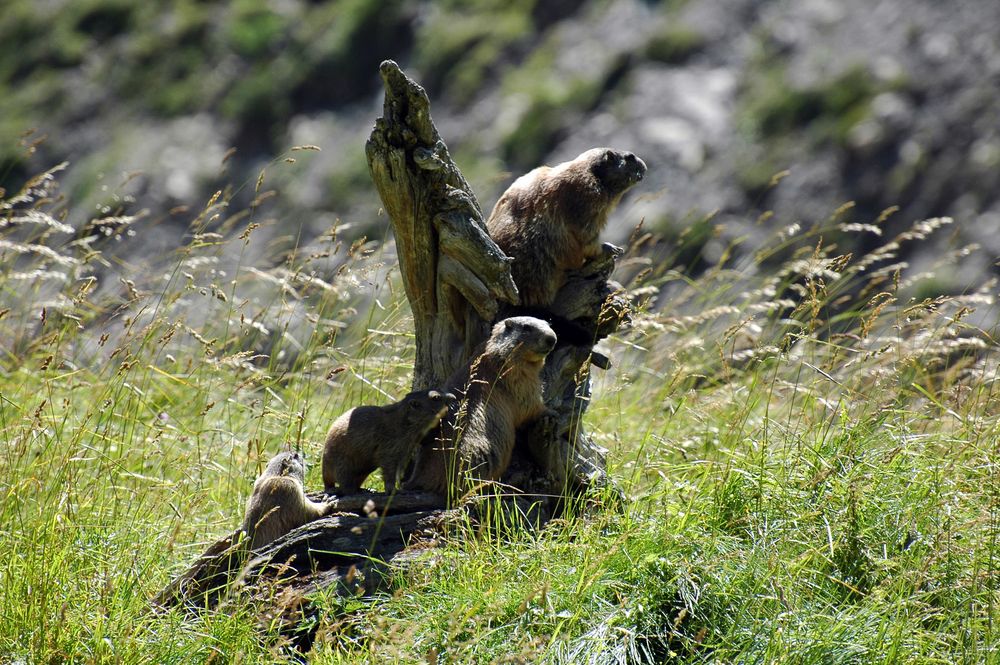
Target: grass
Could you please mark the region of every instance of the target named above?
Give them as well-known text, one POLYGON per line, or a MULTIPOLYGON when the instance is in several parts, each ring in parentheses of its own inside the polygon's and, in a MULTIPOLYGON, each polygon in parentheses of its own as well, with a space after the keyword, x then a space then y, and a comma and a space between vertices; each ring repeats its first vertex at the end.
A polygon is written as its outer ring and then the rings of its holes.
MULTIPOLYGON (((771 225, 774 237, 756 253, 730 253, 695 278, 673 269, 677 259, 651 236, 637 237, 620 273, 641 306, 632 331, 608 342, 616 369, 596 377, 587 427, 608 452, 611 475, 629 498, 622 510, 572 515, 538 533, 468 537, 432 553, 387 595, 369 599, 325 597, 313 662, 638 662, 995 663, 1000 479, 996 470, 998 425, 997 358, 994 334, 972 321, 995 321, 995 282, 970 286, 966 293, 914 298, 974 248, 958 248, 925 273, 914 274, 900 256, 949 224, 949 220, 924 220, 896 238, 881 238, 881 220, 857 224, 846 209, 812 227, 771 225), (879 248, 860 256, 840 256, 835 241, 850 234, 871 234, 879 248)), ((115 226, 135 233, 90 234, 66 225, 55 172, 3 198, 0 224, 0 660, 15 662, 275 662, 289 657, 249 608, 202 616, 148 614, 147 599, 216 538, 238 524, 254 477, 268 458, 287 445, 302 448, 313 463, 306 485, 318 488, 320 440, 330 420, 356 403, 388 401, 407 392, 413 348, 412 329, 391 254, 368 242, 342 243, 338 229, 305 244, 267 218, 266 176, 246 186, 256 199, 248 210, 230 209, 230 191, 192 213, 174 255, 132 264, 117 243, 141 243, 146 220, 122 215, 115 226)))

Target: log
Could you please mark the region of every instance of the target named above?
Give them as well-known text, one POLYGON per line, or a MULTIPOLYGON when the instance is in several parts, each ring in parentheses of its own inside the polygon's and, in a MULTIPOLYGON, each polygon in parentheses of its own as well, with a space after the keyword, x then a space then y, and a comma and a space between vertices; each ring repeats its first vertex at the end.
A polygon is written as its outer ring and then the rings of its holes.
POLYGON ((227 592, 229 585, 239 573, 247 559, 249 553, 243 542, 244 532, 240 529, 216 541, 190 566, 182 573, 175 578, 150 601, 154 611, 161 611, 177 606, 182 606, 190 610, 213 609, 227 592))
POLYGON ((380 515, 406 513, 444 508, 445 502, 444 498, 434 493, 410 491, 400 491, 392 493, 382 493, 363 490, 355 494, 339 495, 322 492, 308 492, 309 498, 317 502, 327 501, 331 504, 330 513, 344 513, 376 517, 380 515))
POLYGON ((215 608, 227 594, 232 583, 238 579, 253 582, 266 572, 272 573, 288 562, 294 562, 289 568, 303 575, 344 563, 349 567, 363 561, 365 556, 379 556, 387 560, 403 549, 413 534, 430 528, 446 515, 443 496, 423 492, 401 492, 389 494, 366 492, 338 497, 312 491, 308 496, 314 501, 331 503, 331 516, 296 529, 255 552, 249 550, 241 528, 212 543, 205 553, 174 579, 152 599, 151 604, 157 611, 181 605, 194 610, 215 608))
POLYGON ((405 548, 411 533, 433 525, 444 511, 416 511, 388 516, 370 517, 345 514, 326 517, 301 526, 254 553, 242 573, 242 583, 252 585, 264 575, 273 579, 300 577, 341 566, 350 567, 367 558, 387 561, 405 548))

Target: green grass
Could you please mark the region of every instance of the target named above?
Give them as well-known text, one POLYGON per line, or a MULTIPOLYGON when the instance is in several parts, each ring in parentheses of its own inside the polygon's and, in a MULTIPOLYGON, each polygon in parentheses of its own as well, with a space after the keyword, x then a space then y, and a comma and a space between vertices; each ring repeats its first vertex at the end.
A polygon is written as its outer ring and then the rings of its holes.
MULTIPOLYGON (((995 339, 972 324, 971 308, 995 320, 995 284, 971 285, 966 293, 914 299, 964 256, 944 254, 928 275, 914 275, 896 256, 907 243, 920 243, 947 221, 922 222, 865 256, 839 256, 834 242, 845 234, 881 234, 878 225, 850 225, 841 213, 811 228, 777 228, 766 247, 741 263, 729 255, 695 279, 673 268, 685 255, 638 241, 631 264, 656 256, 641 273, 622 275, 642 307, 631 331, 608 342, 616 369, 596 377, 588 428, 609 453, 611 475, 628 497, 623 509, 576 514, 537 533, 470 534, 437 551, 397 582, 395 593, 370 599, 314 598, 323 608, 313 662, 622 662, 996 663, 997 539, 1000 529, 1000 480, 997 473, 998 393, 995 339)), ((115 238, 83 239, 63 226, 55 178, 45 178, 2 218, 0 288, 0 660, 19 662, 272 662, 288 656, 248 606, 197 616, 148 613, 147 599, 215 539, 238 525, 253 478, 267 459, 287 444, 302 448, 313 463, 306 485, 319 488, 320 440, 330 420, 352 405, 398 397, 408 389, 413 352, 410 320, 391 255, 368 243, 342 243, 334 231, 304 247, 267 218, 267 201, 243 212, 226 207, 228 193, 194 213, 174 255, 150 262, 112 260, 115 238)), ((124 219, 141 243, 145 221, 124 219)))

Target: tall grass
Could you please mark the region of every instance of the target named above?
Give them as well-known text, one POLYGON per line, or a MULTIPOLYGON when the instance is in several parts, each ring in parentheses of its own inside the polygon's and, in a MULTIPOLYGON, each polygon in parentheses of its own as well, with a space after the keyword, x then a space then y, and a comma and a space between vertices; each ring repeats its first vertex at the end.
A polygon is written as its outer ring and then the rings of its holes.
MULTIPOLYGON (((926 285, 979 249, 957 248, 925 274, 916 274, 898 256, 907 243, 928 242, 950 219, 920 221, 899 237, 883 238, 884 220, 849 220, 847 208, 810 228, 780 227, 756 252, 733 252, 699 277, 685 276, 651 236, 637 236, 621 272, 640 308, 631 331, 607 342, 617 368, 597 377, 587 427, 608 450, 612 476, 628 497, 625 510, 572 515, 538 533, 469 536, 434 551, 397 582, 397 593, 372 599, 314 598, 324 609, 312 658, 317 662, 739 662, 864 663, 996 661, 998 506, 995 282, 972 285, 966 293, 938 296, 926 285), (839 252, 836 244, 859 233, 871 236, 873 250, 855 257, 839 252)), ((172 253, 138 259, 150 217, 117 210, 89 225, 63 218, 56 172, 41 175, 0 205, 0 661, 144 662, 273 661, 288 657, 251 607, 197 616, 147 613, 147 599, 216 537, 237 525, 254 477, 268 457, 286 446, 301 448, 314 463, 306 484, 318 488, 320 439, 331 418, 360 402, 383 403, 408 389, 413 351, 409 315, 389 248, 347 237, 343 227, 303 244, 267 215, 266 175, 242 188, 250 204, 237 211, 238 192, 224 191, 193 212, 172 253)))
MULTIPOLYGON (((179 233, 173 256, 145 257, 130 266, 130 251, 142 257, 143 223, 126 214, 73 228, 63 217, 54 173, 46 173, 3 202, 0 343, 3 371, 0 402, 2 523, 0 654, 36 661, 68 658, 163 662, 201 658, 213 652, 259 654, 264 647, 249 616, 227 617, 152 619, 146 616, 146 599, 210 540, 239 522, 250 481, 274 452, 291 445, 318 459, 317 440, 329 419, 359 401, 381 401, 408 388, 406 313, 393 289, 381 249, 361 240, 342 248, 336 229, 310 246, 298 248, 264 213, 263 173, 247 211, 231 211, 222 193, 212 198, 179 233), (253 243, 291 247, 286 259, 259 266, 246 264, 244 256, 268 252, 253 243), (115 241, 125 227, 134 229, 134 240, 115 241)), ((317 486, 318 468, 309 475, 317 486)))

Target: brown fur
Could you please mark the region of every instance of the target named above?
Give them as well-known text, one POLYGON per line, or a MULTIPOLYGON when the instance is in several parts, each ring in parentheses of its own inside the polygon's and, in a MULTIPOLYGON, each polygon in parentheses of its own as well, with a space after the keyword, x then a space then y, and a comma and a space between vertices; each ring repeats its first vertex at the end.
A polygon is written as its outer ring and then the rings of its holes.
POLYGON ((315 503, 307 498, 304 491, 305 461, 299 452, 283 452, 271 459, 262 473, 255 482, 253 491, 247 503, 243 529, 250 541, 250 549, 257 549, 268 544, 291 530, 325 515, 329 507, 327 503, 315 503))
POLYGON ((555 345, 556 335, 545 321, 530 317, 514 317, 498 322, 493 328, 490 337, 467 368, 457 373, 449 382, 450 389, 463 395, 458 409, 447 418, 433 444, 420 449, 414 471, 404 487, 446 494, 464 492, 477 480, 497 480, 509 465, 515 442, 515 431, 521 425, 542 415, 547 410, 543 402, 541 372, 546 356, 555 345))
POLYGON ((358 406, 341 415, 333 424, 328 432, 323 455, 323 479, 328 492, 335 487, 342 493, 356 493, 367 476, 377 468, 381 469, 386 493, 394 490, 402 480, 401 476, 413 458, 421 442, 432 429, 436 428, 455 399, 454 395, 433 390, 411 392, 401 401, 384 406, 358 406))
POLYGON ((583 153, 575 159, 553 167, 541 166, 518 178, 499 199, 487 222, 487 231, 500 248, 513 259, 511 272, 524 306, 547 306, 552 304, 560 287, 565 283, 567 271, 578 269, 601 253, 599 235, 624 193, 643 178, 647 166, 633 154, 606 148, 594 148, 583 153))

